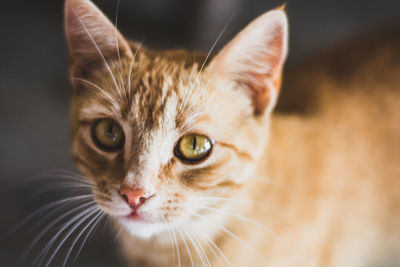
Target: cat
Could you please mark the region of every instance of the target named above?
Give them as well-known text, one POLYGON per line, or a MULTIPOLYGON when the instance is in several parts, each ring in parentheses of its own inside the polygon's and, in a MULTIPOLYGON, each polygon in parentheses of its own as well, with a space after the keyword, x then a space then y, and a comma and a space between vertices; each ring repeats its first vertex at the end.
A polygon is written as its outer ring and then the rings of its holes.
MULTIPOLYGON (((214 56, 180 51, 153 51, 139 43, 128 41, 90 0, 65 0, 65 29, 70 55, 69 69, 73 86, 71 102, 72 150, 77 165, 92 187, 94 198, 99 208, 113 219, 116 232, 120 232, 121 248, 129 266, 400 266, 400 166, 400 111, 396 105, 400 99, 398 90, 374 89, 364 93, 364 86, 374 87, 372 83, 361 83, 355 75, 351 83, 338 85, 321 66, 299 72, 299 86, 316 88, 316 96, 309 104, 314 108, 309 112, 273 112, 280 92, 283 67, 288 50, 288 22, 284 7, 272 10, 255 19, 214 56), (358 88, 358 90, 336 90, 335 87, 358 88)), ((301 94, 293 77, 293 92, 301 94)))

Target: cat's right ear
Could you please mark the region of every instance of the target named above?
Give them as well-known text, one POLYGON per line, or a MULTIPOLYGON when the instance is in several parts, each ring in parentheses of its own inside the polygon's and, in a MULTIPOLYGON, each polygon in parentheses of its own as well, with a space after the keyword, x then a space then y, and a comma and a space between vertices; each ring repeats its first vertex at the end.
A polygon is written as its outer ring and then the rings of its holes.
POLYGON ((128 43, 104 14, 89 0, 65 0, 65 30, 70 52, 70 73, 74 76, 82 76, 93 68, 100 65, 113 58, 124 57, 132 57, 132 53, 128 43))
POLYGON ((287 54, 288 34, 288 24, 286 14, 283 6, 262 15, 253 21, 217 54, 208 67, 211 73, 215 73, 237 83, 246 93, 251 99, 253 106, 254 114, 258 115, 271 112, 276 102, 279 91, 283 65, 287 54))

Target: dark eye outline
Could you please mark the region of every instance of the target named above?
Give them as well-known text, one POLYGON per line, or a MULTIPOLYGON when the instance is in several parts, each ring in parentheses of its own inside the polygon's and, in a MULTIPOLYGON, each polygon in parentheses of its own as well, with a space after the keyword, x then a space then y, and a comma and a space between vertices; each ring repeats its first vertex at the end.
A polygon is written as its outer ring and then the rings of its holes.
POLYGON ((198 133, 186 133, 179 138, 175 145, 174 150, 174 155, 182 162, 186 164, 193 165, 198 164, 207 160, 213 151, 215 143, 215 140, 212 138, 204 134, 198 133), (184 157, 180 152, 179 145, 182 139, 189 135, 197 135, 206 137, 210 142, 211 146, 210 150, 201 158, 195 160, 191 160, 184 157))
POLYGON ((91 130, 91 137, 95 145, 100 149, 107 152, 114 152, 120 150, 124 146, 125 142, 125 133, 122 127, 116 120, 109 118, 98 118, 92 123, 91 130), (122 131, 122 138, 120 142, 117 146, 113 147, 108 147, 104 145, 100 142, 96 136, 95 130, 98 123, 102 121, 103 120, 108 120, 112 121, 120 127, 122 131))

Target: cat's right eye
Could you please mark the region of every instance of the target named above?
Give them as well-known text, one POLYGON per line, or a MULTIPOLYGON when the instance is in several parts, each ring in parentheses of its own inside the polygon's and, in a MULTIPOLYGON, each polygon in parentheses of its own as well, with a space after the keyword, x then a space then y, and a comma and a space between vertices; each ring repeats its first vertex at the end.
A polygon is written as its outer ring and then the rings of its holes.
POLYGON ((177 157, 183 161, 187 163, 193 164, 201 161, 206 158, 210 154, 213 145, 213 141, 208 137, 204 135, 198 134, 189 134, 184 136, 179 140, 174 152, 177 157))
POLYGON ((112 119, 106 118, 102 118, 104 119, 99 119, 93 124, 92 129, 92 138, 95 144, 101 149, 107 151, 115 151, 121 149, 124 144, 124 139, 125 139, 123 130, 119 123, 112 119))

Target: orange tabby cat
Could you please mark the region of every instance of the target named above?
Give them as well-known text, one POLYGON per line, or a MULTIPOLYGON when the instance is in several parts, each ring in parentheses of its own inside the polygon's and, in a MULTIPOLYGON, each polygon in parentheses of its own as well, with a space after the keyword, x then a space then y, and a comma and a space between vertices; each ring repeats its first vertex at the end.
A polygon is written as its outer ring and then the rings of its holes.
MULTIPOLYGON (((125 39, 102 13, 88 0, 65 0, 65 24, 71 59, 70 70, 74 86, 71 111, 74 156, 79 167, 92 184, 94 197, 100 209, 113 218, 117 231, 121 231, 121 244, 130 266, 400 266, 400 233, 398 227, 400 220, 400 128, 399 91, 389 90, 384 83, 365 94, 364 89, 371 85, 357 73, 346 83, 338 84, 316 67, 311 74, 304 70, 305 79, 321 79, 315 99, 313 111, 306 114, 271 114, 279 92, 282 68, 287 52, 288 26, 284 9, 275 9, 254 20, 214 57, 179 51, 153 51, 125 39), (339 86, 345 90, 335 90, 339 86)), ((400 85, 398 79, 392 85, 400 85)))

